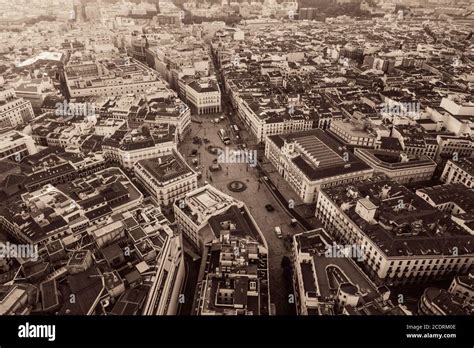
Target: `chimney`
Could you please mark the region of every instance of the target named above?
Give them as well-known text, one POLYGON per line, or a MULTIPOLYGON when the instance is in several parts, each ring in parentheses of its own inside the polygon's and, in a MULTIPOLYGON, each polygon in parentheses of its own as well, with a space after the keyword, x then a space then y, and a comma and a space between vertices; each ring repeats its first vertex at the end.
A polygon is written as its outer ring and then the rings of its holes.
POLYGON ((388 198, 389 197, 389 193, 391 189, 391 187, 387 184, 383 186, 381 190, 381 199, 383 200, 388 198))

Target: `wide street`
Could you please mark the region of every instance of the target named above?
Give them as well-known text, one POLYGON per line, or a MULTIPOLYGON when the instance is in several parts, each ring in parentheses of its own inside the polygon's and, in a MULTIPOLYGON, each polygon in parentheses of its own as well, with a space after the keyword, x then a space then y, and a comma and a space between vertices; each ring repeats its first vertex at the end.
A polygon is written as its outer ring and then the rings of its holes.
MULTIPOLYGON (((202 172, 202 178, 198 181, 201 186, 206 181, 226 193, 244 202, 248 207, 264 235, 269 247, 270 292, 271 301, 276 307, 276 315, 295 314, 295 307, 288 302, 289 296, 293 291, 291 281, 285 280, 281 266, 281 260, 283 256, 291 257, 291 250, 290 243, 284 242, 285 238, 279 239, 275 233, 274 228, 280 225, 284 236, 296 234, 304 230, 299 226, 290 226, 291 218, 280 205, 265 185, 259 181, 259 171, 245 163, 221 163, 222 170, 211 172, 208 168, 218 156, 210 153, 207 149, 210 144, 222 148, 226 148, 218 135, 218 129, 223 128, 229 133, 232 140, 229 149, 236 149, 236 139, 230 131, 230 125, 227 117, 218 123, 211 122, 213 119, 222 115, 193 115, 192 131, 180 145, 179 149, 190 165, 197 170, 202 172), (235 180, 243 181, 248 187, 244 192, 233 192, 228 189, 227 184, 235 180), (209 144, 193 144, 193 137, 208 138, 209 144), (269 203, 274 207, 274 211, 268 212, 264 206, 269 203), (193 159, 198 159, 198 165, 193 164, 193 159), (193 149, 197 150, 197 154, 193 156, 193 149)), ((240 132, 246 139, 245 130, 240 132)), ((287 184, 282 181, 280 185, 287 184)), ((264 156, 260 152, 258 156, 264 156)))

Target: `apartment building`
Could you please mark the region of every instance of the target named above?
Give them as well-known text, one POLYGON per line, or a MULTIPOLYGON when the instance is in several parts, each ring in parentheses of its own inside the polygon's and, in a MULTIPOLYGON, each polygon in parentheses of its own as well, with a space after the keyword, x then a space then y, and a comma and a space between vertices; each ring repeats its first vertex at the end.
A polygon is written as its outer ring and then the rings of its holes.
POLYGON ((452 215, 458 215, 468 213, 472 210, 474 210, 474 189, 466 189, 466 187, 459 183, 455 184, 450 184, 438 185, 430 187, 421 188, 416 191, 416 194, 432 206, 441 211, 446 212, 452 215))
POLYGON ((30 101, 28 101, 21 97, 17 97, 15 90, 12 88, 4 88, 0 87, 0 128, 10 128, 26 124, 34 118, 34 113, 33 108, 30 101))
POLYGON ((344 145, 370 148, 374 148, 377 137, 374 133, 364 129, 362 126, 356 126, 351 122, 347 120, 333 120, 330 125, 329 129, 329 133, 333 134, 345 144, 344 145))
POLYGON ((20 162, 24 157, 35 154, 38 152, 36 145, 32 137, 15 130, 11 130, 0 134, 0 160, 4 160, 6 159, 17 162, 20 162))
POLYGON ((183 157, 178 152, 174 151, 171 154, 145 160, 141 160, 136 163, 134 167, 134 171, 136 176, 139 181, 151 195, 155 202, 161 206, 169 206, 176 201, 181 199, 189 192, 197 188, 197 173, 190 168, 183 157))
POLYGON ((256 137, 259 142, 264 142, 268 136, 272 135, 293 133, 312 129, 315 125, 317 118, 316 114, 304 113, 299 110, 273 105, 269 98, 261 98, 259 101, 252 98, 240 96, 236 98, 236 105, 237 113, 246 126, 256 137))
POLYGON ((111 118, 100 118, 94 126, 94 134, 99 136, 110 137, 119 129, 125 125, 126 124, 126 120, 111 118))
POLYGON ((176 93, 168 88, 154 88, 145 93, 117 96, 108 98, 100 107, 100 117, 117 119, 125 121, 129 120, 133 120, 151 125, 158 124, 169 124, 175 126, 177 130, 178 137, 182 138, 190 131, 191 121, 191 112, 189 107, 182 101, 178 98, 176 93))
POLYGON ((102 148, 104 152, 104 156, 109 160, 114 162, 127 169, 132 169, 135 163, 140 160, 149 159, 172 153, 173 150, 176 150, 176 130, 174 126, 167 124, 161 124, 143 128, 135 128, 131 129, 125 128, 121 128, 114 133, 111 137, 105 138, 102 144, 102 148))
POLYGON ((459 315, 467 315, 468 313, 464 310, 456 297, 447 290, 433 287, 429 287, 425 289, 419 301, 419 312, 423 315, 452 315, 450 316, 459 315))
POLYGON ((91 96, 120 96, 126 94, 144 94, 149 90, 155 88, 162 88, 166 86, 165 82, 159 78, 156 72, 145 65, 129 57, 118 57, 114 59, 100 60, 93 57, 81 58, 73 56, 67 65, 64 73, 69 93, 72 98, 91 96))
POLYGON ((432 206, 441 211, 451 215, 451 219, 459 226, 471 235, 474 235, 474 230, 473 219, 471 215, 474 210, 474 190, 466 188, 463 184, 458 183, 456 184, 447 184, 424 188, 416 190, 416 194, 432 206))
POLYGON ((22 199, 19 206, 7 208, 0 217, 0 223, 5 231, 19 240, 36 245, 43 246, 51 241, 74 231, 81 230, 88 226, 88 220, 85 216, 84 210, 65 194, 53 186, 48 184, 36 191, 22 195, 22 199), (29 210, 38 212, 32 215, 28 214, 29 210))
POLYGON ((30 304, 37 298, 38 294, 38 289, 33 285, 24 283, 26 284, 2 285, 0 287, 0 291, 4 294, 2 303, 0 307, 0 315, 29 315, 34 307, 30 304))
POLYGON ((432 159, 437 159, 441 147, 439 139, 426 132, 423 128, 404 125, 398 125, 393 128, 393 137, 398 140, 404 152, 409 155, 419 156, 424 155, 432 159))
POLYGON ((175 202, 174 207, 175 217, 179 228, 187 239, 193 243, 193 245, 200 249, 207 243, 212 241, 214 238, 206 228, 209 220, 212 216, 225 212, 231 205, 236 205, 243 208, 243 203, 223 193, 212 186, 207 185, 196 189, 186 194, 184 198, 175 202))
POLYGON ((472 272, 467 275, 454 277, 454 278, 448 290, 452 294, 453 294, 459 298, 470 310, 471 315, 474 311, 474 275, 472 272))
POLYGON ((474 134, 473 130, 474 120, 474 101, 468 97, 463 98, 455 95, 448 95, 450 96, 442 98, 439 108, 430 109, 431 113, 431 118, 433 121, 441 123, 448 131, 453 133, 457 136, 473 136, 474 134))
POLYGON ((316 206, 316 215, 331 236, 347 244, 356 245, 363 249, 365 254, 364 268, 373 280, 379 279, 390 284, 401 284, 423 282, 433 279, 441 279, 454 274, 462 274, 468 271, 474 260, 474 236, 441 211, 436 209, 404 187, 392 181, 379 177, 348 185, 320 190, 316 206))
POLYGON ((22 79, 19 84, 15 86, 15 92, 18 98, 23 98, 31 103, 33 109, 37 111, 41 109, 45 99, 49 95, 54 95, 55 91, 52 79, 49 77, 44 77, 42 78, 32 79, 24 81, 22 79))
MULTIPOLYGON (((159 209, 152 205, 144 205, 134 210, 123 213, 123 221, 127 230, 126 234, 132 242, 139 258, 136 267, 142 274, 146 272, 152 274, 148 293, 140 310, 142 315, 177 315, 184 281, 186 275, 184 259, 184 252, 182 236, 174 233, 170 226, 170 222, 164 217, 159 209)), ((125 309, 118 301, 112 310, 112 314, 127 314, 120 311, 125 309)), ((126 298, 121 299, 126 303, 126 298)))
POLYGON ((184 97, 185 101, 189 104, 193 113, 199 114, 209 114, 221 112, 221 92, 218 83, 213 80, 192 80, 191 82, 185 83, 184 92, 185 90, 184 97))
POLYGON ((186 194, 184 198, 175 202, 174 205, 175 218, 179 229, 190 242, 199 250, 203 250, 204 246, 214 240, 216 236, 209 227, 209 220, 213 217, 227 212, 230 208, 234 207, 244 214, 247 224, 251 224, 251 226, 257 226, 252 229, 255 238, 258 238, 261 244, 267 248, 266 241, 247 207, 244 203, 222 192, 210 185, 206 185, 198 188, 186 194))
MULTIPOLYGON (((188 76, 193 81, 196 75, 203 77, 209 77, 211 72, 211 60, 200 35, 190 29, 183 27, 173 29, 168 26, 168 34, 172 38, 165 43, 160 37, 162 34, 162 28, 150 28, 150 32, 146 34, 151 47, 146 49, 146 53, 148 64, 157 70, 162 78, 170 84, 171 88, 177 91, 184 91, 184 87, 188 81, 188 76), (187 33, 183 36, 183 30, 187 33)), ((180 97, 184 96, 180 94, 180 97)))
MULTIPOLYGON (((60 262, 63 266, 53 270, 49 268, 40 272, 35 271, 35 281, 28 274, 28 280, 38 282, 42 301, 36 309, 46 314, 55 313, 62 315, 177 315, 186 271, 184 262, 182 238, 170 228, 170 223, 156 206, 149 204, 140 204, 123 211, 108 211, 103 214, 107 217, 101 223, 91 225, 79 235, 56 240, 46 245, 45 259, 51 262, 60 262), (74 294, 75 301, 71 301, 61 295, 61 291, 74 294), (78 239, 84 242, 78 244, 78 239)), ((100 200, 90 198, 87 202, 89 206, 96 205, 100 200)), ((24 271, 30 274, 30 270, 25 267, 24 271)))
POLYGON ((461 158, 457 160, 448 160, 445 166, 440 179, 443 182, 447 184, 455 183, 459 183, 469 188, 474 188, 474 158, 461 158))
POLYGON ((87 155, 65 152, 57 154, 46 151, 43 153, 41 152, 33 156, 29 156, 22 161, 22 164, 29 165, 31 169, 26 172, 26 177, 23 183, 24 187, 29 191, 35 191, 48 184, 57 185, 66 183, 82 177, 86 177, 103 170, 109 166, 102 154, 95 153, 91 153, 87 155))
POLYGON ((200 268, 205 271, 200 273, 193 309, 193 313, 200 315, 268 315, 270 311, 270 301, 268 263, 268 249, 257 225, 255 225, 247 211, 232 205, 227 211, 213 216, 209 220, 209 228, 215 237, 212 241, 205 244, 200 268))
POLYGON ((293 279, 296 298, 296 306, 298 315, 407 315, 411 314, 407 309, 401 306, 394 306, 389 299, 391 291, 385 286, 378 286, 361 270, 350 256, 342 256, 335 252, 337 246, 343 251, 343 247, 336 244, 323 228, 322 228, 293 235, 293 279))
POLYGON ((165 89, 157 90, 153 90, 145 98, 145 103, 142 102, 140 107, 136 113, 131 112, 130 117, 136 117, 137 121, 142 121, 146 124, 154 125, 167 124, 173 125, 176 128, 178 140, 182 140, 191 130, 191 109, 180 99, 178 97, 175 92, 167 88, 165 89))
POLYGON ((361 148, 354 148, 354 154, 368 165, 374 169, 374 174, 380 173, 384 174, 393 180, 401 184, 422 181, 427 181, 431 179, 436 168, 437 164, 428 157, 423 155, 419 156, 408 155, 403 152, 398 151, 365 149, 361 148))
MULTIPOLYGON (((450 112, 441 107, 437 108, 429 109, 432 122, 441 125, 445 128, 451 133, 459 137, 472 136, 474 135, 472 129, 474 125, 474 113, 472 110, 470 113, 465 109, 466 114, 453 114, 452 112, 457 112, 449 108, 452 111, 450 112)), ((446 105, 445 99, 444 97, 441 105, 446 105)))
POLYGON ((457 159, 463 157, 469 157, 473 155, 474 144, 473 140, 469 137, 462 137, 447 135, 437 135, 436 139, 438 146, 436 152, 436 159, 439 159, 443 157, 449 157, 457 159))
POLYGON ((134 208, 142 202, 143 196, 120 169, 111 167, 84 178, 79 178, 75 181, 56 186, 48 184, 34 191, 22 194, 21 199, 16 204, 4 207, 0 213, 0 227, 13 237, 22 242, 38 246, 40 250, 50 243, 59 240, 74 240, 79 235, 85 233, 88 227, 103 221, 112 213, 117 213, 134 208))

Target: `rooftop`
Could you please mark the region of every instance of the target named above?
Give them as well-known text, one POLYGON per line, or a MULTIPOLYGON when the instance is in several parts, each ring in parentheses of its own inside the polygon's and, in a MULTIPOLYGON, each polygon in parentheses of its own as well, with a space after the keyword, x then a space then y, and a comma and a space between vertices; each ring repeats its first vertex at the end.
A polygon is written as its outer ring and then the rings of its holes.
POLYGON ((425 291, 423 295, 426 301, 428 301, 435 305, 446 315, 465 315, 467 314, 457 302, 454 299, 453 295, 446 291, 447 290, 431 287, 425 289, 425 291))
POLYGON ((153 159, 143 160, 138 161, 137 167, 140 166, 146 170, 152 177, 152 178, 157 180, 158 184, 163 184, 170 181, 187 176, 195 172, 192 170, 178 153, 173 151, 172 154, 154 158, 153 159))
POLYGON ((448 203, 454 203, 463 210, 470 213, 474 213, 474 189, 470 189, 461 184, 447 184, 445 185, 438 185, 424 188, 416 190, 418 195, 422 194, 427 196, 436 206, 448 203))
POLYGON ((39 242, 55 233, 69 231, 71 225, 79 225, 104 215, 108 214, 124 205, 139 201, 142 195, 119 168, 111 167, 88 177, 77 179, 67 184, 62 184, 57 187, 48 184, 33 192, 24 193, 21 200, 17 204, 4 207, 1 214, 20 229, 22 234, 34 243, 39 242), (95 209, 91 209, 90 201, 96 202, 95 209))
POLYGON ((311 180, 318 180, 333 176, 341 175, 358 171, 367 170, 371 170, 371 167, 364 163, 343 147, 337 143, 322 130, 318 129, 288 134, 274 135, 268 138, 280 148, 288 148, 290 144, 294 144, 294 150, 290 157, 294 164, 311 180))
POLYGON ((205 267, 203 275, 203 289, 200 296, 200 314, 212 313, 223 315, 259 315, 268 313, 268 281, 267 254, 252 237, 241 235, 237 230, 231 229, 222 232, 218 238, 211 243, 207 245, 201 265, 205 267))
POLYGON ((380 177, 370 179, 342 187, 335 187, 322 190, 336 206, 343 211, 345 215, 357 225, 363 233, 375 243, 389 257, 403 257, 415 255, 421 257, 431 255, 452 255, 455 247, 459 251, 459 255, 474 253, 474 237, 465 231, 451 220, 449 216, 443 214, 403 186, 397 183, 380 177), (355 210, 356 204, 362 198, 368 198, 377 208, 373 222, 365 221, 355 210))
POLYGON ((468 158, 462 158, 457 161, 454 161, 450 160, 451 164, 452 163, 467 173, 472 177, 474 177, 474 158, 472 157, 468 158))
POLYGON ((401 151, 381 150, 355 148, 354 154, 370 165, 371 164, 390 170, 398 170, 417 167, 430 166, 435 167, 436 163, 427 156, 421 156, 407 155, 401 151))
POLYGON ((111 136, 104 139, 103 146, 108 146, 118 148, 124 151, 131 151, 155 146, 157 144, 174 141, 176 128, 175 126, 167 123, 158 124, 140 127, 129 128, 124 126, 119 129, 111 136))
MULTIPOLYGON (((294 236, 295 244, 298 255, 297 258, 301 270, 303 287, 306 293, 305 296, 310 299, 318 299, 320 304, 328 304, 335 300, 339 290, 343 290, 359 297, 357 306, 362 307, 370 304, 374 306, 375 314, 382 314, 382 309, 379 302, 381 298, 381 294, 376 286, 360 269, 351 258, 345 257, 332 257, 327 253, 337 246, 330 236, 322 228, 298 234, 294 236)), ((337 307, 332 308, 337 312, 337 307)))
POLYGON ((200 93, 218 92, 219 90, 218 84, 214 81, 206 81, 206 82, 194 80, 188 86, 200 93))
POLYGON ((198 225, 200 225, 208 221, 210 217, 226 211, 231 205, 242 206, 242 203, 228 195, 222 192, 210 185, 206 185, 195 190, 187 194, 183 200, 184 204, 175 203, 176 206, 181 207, 182 211, 187 215, 198 225))

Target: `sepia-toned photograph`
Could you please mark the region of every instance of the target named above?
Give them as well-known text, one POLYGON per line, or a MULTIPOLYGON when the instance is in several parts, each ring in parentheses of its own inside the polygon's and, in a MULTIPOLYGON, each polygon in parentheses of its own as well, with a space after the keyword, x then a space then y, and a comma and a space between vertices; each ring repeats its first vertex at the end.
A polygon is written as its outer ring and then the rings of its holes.
POLYGON ((235 343, 260 327, 266 338, 257 335, 253 344, 288 343, 322 343, 382 343, 453 346, 474 341, 474 49, 474 0, 0 0, 0 308, 1 344, 102 343, 185 343, 194 345, 207 332, 220 347, 234 329, 235 343), (141 331, 139 337, 119 337, 125 331, 141 331), (74 327, 84 330, 78 338, 74 327))

